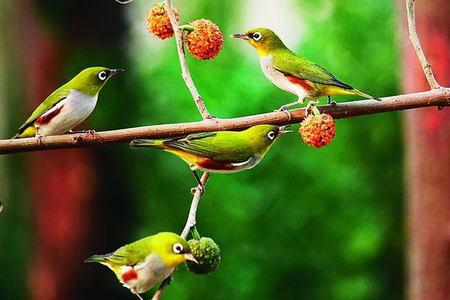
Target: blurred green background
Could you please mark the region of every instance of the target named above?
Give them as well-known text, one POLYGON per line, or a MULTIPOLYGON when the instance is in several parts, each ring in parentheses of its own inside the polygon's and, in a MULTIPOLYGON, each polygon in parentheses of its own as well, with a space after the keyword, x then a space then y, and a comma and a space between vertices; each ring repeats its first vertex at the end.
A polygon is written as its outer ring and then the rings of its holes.
MULTIPOLYGON (((213 174, 201 201, 197 217, 199 233, 213 238, 222 248, 222 263, 217 272, 208 276, 197 276, 180 267, 171 286, 164 292, 165 299, 403 299, 403 236, 402 137, 400 133, 400 113, 390 113, 342 120, 337 120, 337 136, 330 146, 317 150, 303 144, 298 133, 285 136, 277 142, 259 166, 249 171, 229 175, 213 174)), ((11 137, 34 107, 26 105, 27 84, 23 84, 29 65, 20 55, 33 35, 19 36, 14 34, 29 26, 43 34, 57 46, 60 59, 55 88, 87 66, 98 65, 124 68, 127 72, 112 79, 101 92, 96 110, 81 127, 94 128, 98 131, 146 125, 200 120, 200 116, 182 79, 174 39, 159 41, 146 31, 146 13, 154 2, 137 0, 128 5, 121 5, 112 0, 90 1, 15 1, 0 0, 0 29, 4 34, 0 46, 0 70, 2 138, 11 137), (13 2, 26 11, 13 7, 13 2)), ((261 72, 255 50, 242 41, 230 39, 228 35, 256 27, 268 27, 276 31, 290 48, 330 70, 340 79, 367 93, 380 97, 399 94, 399 49, 396 4, 388 0, 359 0, 208 1, 193 0, 174 2, 180 11, 182 23, 205 17, 219 25, 224 35, 223 50, 215 60, 199 61, 189 56, 188 60, 193 78, 211 114, 222 118, 243 116, 271 111, 297 98, 272 85, 261 72)), ((119 285, 111 271, 99 266, 83 264, 82 259, 94 254, 109 252, 124 244, 160 231, 182 232, 191 200, 190 188, 196 183, 186 164, 176 157, 159 151, 132 151, 125 145, 90 149, 96 179, 93 200, 89 204, 87 242, 75 264, 79 269, 63 270, 76 275, 67 299, 136 299, 133 295, 119 285)), ((1 196, 6 208, 0 215, 0 299, 38 299, 30 288, 30 268, 35 258, 35 204, 43 200, 30 187, 30 163, 35 157, 27 153, 0 157, 1 196)), ((77 150, 50 151, 42 156, 50 161, 52 153, 77 150)), ((356 100, 351 97, 339 96, 336 101, 356 100)), ((85 220, 67 220, 75 227, 85 220)), ((28 56, 32 58, 34 49, 27 49, 28 56)))

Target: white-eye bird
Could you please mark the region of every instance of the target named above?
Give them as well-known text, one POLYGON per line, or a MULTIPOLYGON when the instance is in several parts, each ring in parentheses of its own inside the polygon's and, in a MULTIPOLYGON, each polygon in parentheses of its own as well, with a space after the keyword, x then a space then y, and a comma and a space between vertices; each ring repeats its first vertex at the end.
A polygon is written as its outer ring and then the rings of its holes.
POLYGON ((100 263, 110 268, 115 274, 120 282, 134 294, 135 294, 141 299, 140 293, 144 293, 171 275, 179 264, 189 260, 198 263, 192 254, 189 246, 185 239, 174 233, 168 232, 162 232, 157 234, 147 237, 121 247, 115 251, 111 253, 103 255, 95 255, 87 259, 85 262, 95 262, 100 263))
POLYGON ((151 148, 162 149, 168 152, 175 154, 188 163, 196 178, 198 183, 202 186, 202 184, 196 170, 200 170, 215 173, 232 173, 241 171, 252 168, 258 164, 279 136, 292 131, 284 131, 285 126, 280 126, 264 124, 254 126, 242 131, 228 131, 206 132, 175 138, 159 140, 148 140, 144 139, 134 140, 129 144, 133 148, 151 148))
POLYGON ((56 90, 43 101, 19 129, 17 134, 12 138, 37 137, 61 134, 70 131, 76 126, 85 120, 91 114, 95 107, 97 102, 99 92, 109 78, 115 74, 125 70, 119 69, 111 69, 103 67, 91 67, 83 70, 71 80, 56 90))
POLYGON ((316 99, 324 96, 328 96, 328 103, 331 103, 330 95, 351 95, 380 100, 358 90, 336 78, 332 73, 315 63, 299 56, 286 47, 279 37, 272 30, 265 28, 256 28, 240 34, 234 34, 230 37, 244 39, 256 49, 259 55, 261 68, 265 76, 274 84, 281 89, 298 96, 298 100, 294 102, 281 106, 281 111, 294 105, 303 103, 305 99, 316 99))

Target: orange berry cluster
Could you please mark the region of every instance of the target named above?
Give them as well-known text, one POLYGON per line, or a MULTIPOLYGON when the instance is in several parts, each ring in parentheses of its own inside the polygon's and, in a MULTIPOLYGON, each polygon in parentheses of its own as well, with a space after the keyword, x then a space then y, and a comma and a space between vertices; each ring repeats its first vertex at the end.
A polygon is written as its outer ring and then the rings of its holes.
POLYGON ((201 19, 188 23, 195 29, 186 34, 186 45, 190 53, 196 58, 202 60, 206 60, 211 59, 217 56, 222 49, 223 39, 223 35, 220 30, 218 26, 209 20, 201 19))
MULTIPOLYGON (((188 51, 196 58, 202 60, 207 60, 216 57, 222 49, 223 39, 223 35, 218 26, 209 20, 201 19, 190 22, 189 24, 191 28, 185 29, 186 31, 185 40, 188 51)), ((165 39, 174 35, 174 31, 163 3, 156 3, 149 11, 147 17, 147 27, 150 33, 161 39, 165 39)), ((177 20, 179 19, 179 15, 178 11, 175 7, 173 10, 177 20)))
POLYGON ((300 125, 299 132, 301 135, 304 142, 311 146, 319 149, 320 148, 327 145, 332 141, 336 134, 335 129, 335 123, 332 117, 328 114, 320 114, 318 115, 310 115, 303 120, 300 125))
MULTIPOLYGON (((157 3, 147 12, 147 25, 148 31, 157 37, 161 39, 165 39, 174 36, 174 31, 169 18, 167 12, 164 7, 164 3, 157 3)), ((177 20, 179 19, 179 11, 175 8, 173 8, 174 14, 177 20)))

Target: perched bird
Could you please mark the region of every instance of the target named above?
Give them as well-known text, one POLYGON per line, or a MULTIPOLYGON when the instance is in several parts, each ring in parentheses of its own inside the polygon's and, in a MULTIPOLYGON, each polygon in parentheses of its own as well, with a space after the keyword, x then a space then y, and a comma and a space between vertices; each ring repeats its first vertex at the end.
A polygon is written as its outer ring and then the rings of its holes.
POLYGON ((155 140, 133 140, 130 144, 132 148, 157 148, 175 154, 188 163, 201 187, 202 186, 196 170, 219 173, 232 173, 252 168, 260 162, 275 140, 280 136, 291 131, 284 131, 285 126, 281 127, 273 125, 257 125, 242 131, 229 131, 205 132, 171 139, 155 140))
POLYGON ((85 262, 96 262, 107 266, 114 272, 118 279, 124 286, 128 288, 141 299, 140 293, 144 293, 171 275, 177 266, 187 260, 197 262, 192 254, 188 244, 185 239, 174 233, 168 232, 162 232, 145 238, 121 247, 112 253, 101 255, 95 255, 87 259, 85 262))
POLYGON ((244 33, 231 35, 231 37, 243 39, 252 45, 257 51, 259 55, 261 68, 266 77, 279 88, 298 96, 298 100, 294 102, 284 105, 279 109, 283 110, 294 105, 303 103, 305 99, 316 99, 324 96, 328 96, 328 103, 331 104, 330 95, 352 95, 379 100, 365 93, 353 88, 353 87, 337 79, 334 75, 315 63, 299 56, 286 47, 279 37, 271 29, 261 28, 255 28, 244 33))
POLYGON ((71 80, 56 90, 41 103, 32 114, 18 130, 18 133, 12 138, 37 137, 61 134, 67 132, 85 120, 92 112, 95 108, 99 92, 107 80, 113 75, 123 71, 122 69, 111 69, 103 67, 91 67, 83 70, 71 80))

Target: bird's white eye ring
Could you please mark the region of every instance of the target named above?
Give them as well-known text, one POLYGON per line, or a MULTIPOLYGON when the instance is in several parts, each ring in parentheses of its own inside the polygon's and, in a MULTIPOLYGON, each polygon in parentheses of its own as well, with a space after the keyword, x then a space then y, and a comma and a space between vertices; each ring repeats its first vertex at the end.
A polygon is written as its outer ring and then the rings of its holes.
POLYGON ((262 34, 258 32, 256 32, 252 34, 252 36, 253 40, 257 41, 261 40, 262 36, 262 34))
POLYGON ((182 253, 183 249, 183 245, 180 243, 175 243, 173 246, 173 252, 177 254, 178 254, 182 253))
POLYGON ((107 77, 107 73, 106 71, 103 71, 99 72, 98 76, 100 80, 104 81, 107 77))
POLYGON ((271 140, 275 140, 273 139, 277 136, 276 135, 275 131, 270 131, 267 135, 267 137, 271 140))

